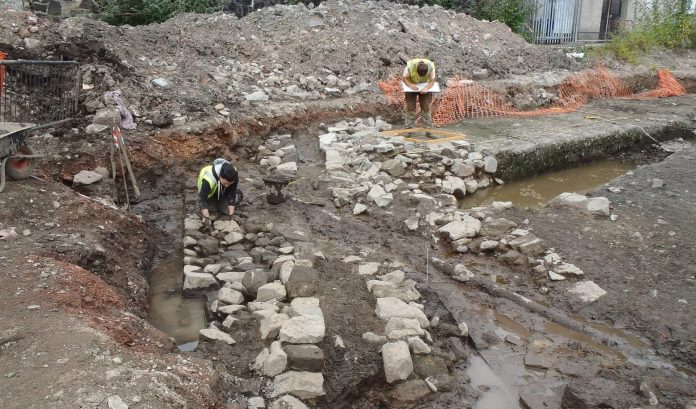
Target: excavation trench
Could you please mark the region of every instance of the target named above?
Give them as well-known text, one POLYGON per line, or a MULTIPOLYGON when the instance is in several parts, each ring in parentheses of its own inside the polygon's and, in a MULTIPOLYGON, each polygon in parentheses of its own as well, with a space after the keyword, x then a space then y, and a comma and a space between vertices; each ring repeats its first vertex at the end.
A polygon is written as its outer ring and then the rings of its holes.
MULTIPOLYGON (((327 181, 312 183, 320 175, 323 165, 315 134, 299 132, 293 137, 301 169, 298 175, 298 183, 289 188, 291 200, 278 205, 266 204, 261 176, 247 154, 235 155, 252 186, 248 187, 252 200, 240 208, 244 219, 266 218, 288 227, 296 225, 311 233, 311 240, 329 256, 345 256, 362 247, 365 239, 384 243, 403 234, 398 227, 387 227, 380 221, 371 218, 366 222, 351 220, 346 214, 337 215, 324 194, 327 181), (324 203, 318 207, 311 203, 324 203)), ((408 244, 400 239, 382 249, 394 259, 406 258, 414 268, 410 274, 424 286, 435 290, 426 301, 458 321, 468 321, 473 331, 491 332, 504 341, 509 334, 527 341, 540 335, 553 341, 553 350, 549 359, 563 358, 575 362, 574 354, 579 352, 597 367, 622 363, 627 358, 620 350, 607 346, 584 333, 507 304, 504 308, 516 310, 511 316, 500 311, 501 298, 477 290, 473 297, 461 299, 462 293, 454 283, 443 277, 441 284, 425 281, 420 272, 426 263, 424 254, 415 249, 427 247, 427 240, 412 237, 414 243, 408 244), (459 310, 455 305, 469 304, 470 308, 459 310), (451 295, 458 303, 446 301, 451 295)), ((512 200, 520 207, 538 207, 561 191, 588 192, 632 169, 638 163, 651 163, 665 156, 656 151, 622 155, 628 149, 652 144, 643 138, 630 137, 618 151, 606 151, 591 143, 544 145, 544 154, 552 168, 568 168, 560 173, 532 176, 528 179, 514 179, 538 173, 542 168, 540 162, 513 172, 504 172, 508 168, 529 158, 529 150, 517 151, 513 148, 501 152, 500 170, 509 177, 505 185, 483 190, 479 197, 464 198, 463 208, 484 205, 494 200, 512 200), (616 154, 618 159, 604 160, 616 154), (591 162, 593 158, 604 159, 598 162, 591 162), (532 202, 520 201, 532 197, 532 202), (572 167, 579 163, 585 166, 572 167)), ((469 400, 479 408, 500 407, 503 401, 515 401, 540 389, 540 378, 532 369, 525 369, 524 357, 514 345, 504 344, 503 350, 483 348, 469 359, 468 374, 478 379, 470 384, 474 388, 488 388, 486 393, 466 392, 469 400), (526 377, 539 381, 522 381, 526 377)), ((203 299, 180 299, 181 265, 175 261, 182 256, 176 252, 171 260, 160 264, 151 277, 152 295, 151 322, 183 344, 197 339, 197 329, 205 326, 203 299)), ((348 381, 340 387, 337 379, 331 379, 331 371, 346 375, 327 340, 321 347, 328 355, 325 370, 329 392, 318 405, 343 403, 341 407, 377 407, 393 400, 379 391, 384 387, 369 380, 380 376, 380 369, 372 365, 350 369, 348 381), (347 392, 350 386, 359 388, 357 392, 347 392)), ((599 322, 590 322, 579 316, 574 318, 580 327, 587 325, 636 350, 648 350, 646 341, 630 333, 599 322)), ((219 370, 225 372, 244 366, 253 358, 253 351, 249 350, 234 357, 226 354, 219 370)), ((515 273, 494 267, 480 273, 501 286, 513 281, 515 273)), ((196 212, 190 204, 167 209, 167 216, 181 221, 186 213, 196 212)), ((331 280, 343 280, 343 275, 352 273, 337 263, 319 263, 319 269, 334 269, 338 273, 331 280)), ((658 139, 666 140, 688 135, 664 127, 658 139)), ((585 376, 595 372, 593 364, 564 371, 585 376)), ((362 351, 356 354, 357 362, 375 359, 374 352, 362 351)), ((338 291, 354 291, 361 286, 353 281, 351 286, 337 285, 338 291)), ((330 281, 323 283, 325 295, 336 292, 330 281)), ((620 130, 599 138, 614 140, 623 134, 620 130)), ((220 350, 216 347, 206 346, 201 353, 210 354, 220 350)), ((221 393, 230 402, 239 396, 228 392, 221 393)), ((181 223, 171 231, 174 236, 181 237, 181 223)), ((360 332, 344 337, 360 342, 360 332)), ((370 320, 366 320, 362 332, 375 324, 370 320)), ((562 376, 550 383, 562 384, 562 376)), ((445 256, 445 248, 435 252, 445 256)), ((253 326, 244 331, 258 331, 253 326)), ((478 350, 480 346, 475 342, 471 345, 478 350)), ((341 313, 336 309, 332 317, 341 313)), ((256 148, 250 145, 248 153, 256 148)))

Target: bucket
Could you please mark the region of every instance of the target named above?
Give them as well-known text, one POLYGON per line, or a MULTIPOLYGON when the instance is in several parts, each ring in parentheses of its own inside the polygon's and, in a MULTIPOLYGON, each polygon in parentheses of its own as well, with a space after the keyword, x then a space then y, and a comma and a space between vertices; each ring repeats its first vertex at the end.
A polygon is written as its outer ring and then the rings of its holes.
POLYGON ((285 189, 291 180, 290 178, 279 176, 270 176, 261 178, 266 186, 266 198, 269 204, 279 204, 284 202, 287 198, 287 193, 285 189))

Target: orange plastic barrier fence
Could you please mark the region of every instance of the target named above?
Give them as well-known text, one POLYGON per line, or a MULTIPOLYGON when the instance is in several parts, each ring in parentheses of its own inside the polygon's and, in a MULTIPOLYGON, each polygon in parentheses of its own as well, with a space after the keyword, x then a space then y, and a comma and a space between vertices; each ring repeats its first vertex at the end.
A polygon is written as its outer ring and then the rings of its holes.
MULTIPOLYGON (((573 75, 560 84, 557 89, 558 97, 549 107, 528 111, 517 110, 506 97, 462 77, 451 78, 440 96, 434 99, 432 107, 433 124, 440 126, 447 125, 469 118, 479 118, 503 116, 527 117, 574 111, 594 99, 610 98, 647 99, 683 95, 687 92, 667 70, 659 70, 657 88, 651 91, 635 94, 631 94, 629 86, 603 66, 598 66, 573 75)), ((392 79, 380 82, 380 87, 388 98, 388 102, 403 109, 405 104, 404 94, 401 87, 401 76, 396 76, 392 79)))

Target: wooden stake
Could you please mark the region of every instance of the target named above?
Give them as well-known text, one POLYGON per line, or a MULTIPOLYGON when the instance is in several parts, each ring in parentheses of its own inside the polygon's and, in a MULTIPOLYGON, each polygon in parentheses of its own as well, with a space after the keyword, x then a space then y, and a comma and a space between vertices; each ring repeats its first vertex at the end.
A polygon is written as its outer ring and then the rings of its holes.
POLYGON ((130 161, 128 156, 127 149, 125 145, 121 131, 118 127, 114 127, 116 131, 116 138, 120 149, 123 155, 128 172, 136 197, 140 197, 140 192, 134 175, 130 161))

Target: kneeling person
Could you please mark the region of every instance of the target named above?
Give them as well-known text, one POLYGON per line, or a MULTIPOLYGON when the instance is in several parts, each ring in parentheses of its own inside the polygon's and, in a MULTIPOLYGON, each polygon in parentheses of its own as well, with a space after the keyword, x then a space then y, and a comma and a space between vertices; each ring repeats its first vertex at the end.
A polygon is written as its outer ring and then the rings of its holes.
POLYGON ((199 194, 199 207, 206 224, 211 225, 209 208, 212 207, 218 210, 221 214, 228 215, 233 215, 237 204, 241 201, 242 196, 240 191, 238 191, 238 183, 239 179, 237 170, 230 162, 224 159, 215 159, 212 165, 205 166, 200 170, 197 181, 197 186, 199 194))

